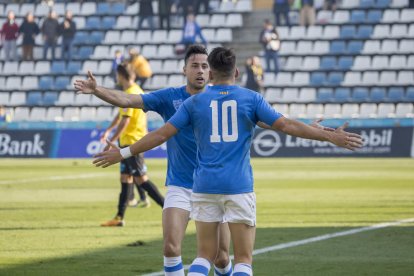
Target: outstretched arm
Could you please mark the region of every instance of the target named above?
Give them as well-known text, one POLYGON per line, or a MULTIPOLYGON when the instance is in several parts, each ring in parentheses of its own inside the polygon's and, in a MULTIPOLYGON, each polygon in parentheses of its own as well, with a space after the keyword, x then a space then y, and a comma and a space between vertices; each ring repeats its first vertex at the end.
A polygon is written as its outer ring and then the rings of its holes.
POLYGON ((138 155, 138 154, 149 150, 164 143, 170 138, 177 133, 178 130, 171 123, 166 123, 164 126, 154 131, 149 133, 141 139, 132 145, 128 147, 121 150, 114 144, 108 140, 108 143, 112 148, 99 154, 95 155, 96 159, 92 162, 98 167, 102 167, 105 168, 131 156, 138 155))
POLYGON ((144 106, 141 95, 132 94, 132 95, 124 93, 119 90, 110 89, 97 85, 96 80, 91 71, 88 71, 88 80, 76 79, 74 83, 74 87, 78 92, 78 94, 92 94, 109 103, 116 106, 120 107, 139 108, 143 110, 144 106))
POLYGON ((312 126, 307 125, 299 121, 293 120, 283 117, 281 117, 272 124, 272 129, 281 131, 287 134, 303 138, 316 140, 323 141, 328 141, 340 147, 346 148, 350 150, 354 150, 358 148, 362 147, 363 144, 361 136, 357 134, 344 131, 344 129, 348 126, 348 122, 333 131, 325 130, 318 127, 312 126))

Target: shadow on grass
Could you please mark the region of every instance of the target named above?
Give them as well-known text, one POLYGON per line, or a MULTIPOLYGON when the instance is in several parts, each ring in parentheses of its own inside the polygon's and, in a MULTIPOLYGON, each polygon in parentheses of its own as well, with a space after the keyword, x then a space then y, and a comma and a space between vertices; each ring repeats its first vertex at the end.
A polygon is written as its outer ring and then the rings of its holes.
MULTIPOLYGON (((254 257, 254 267, 255 275, 261 276, 286 275, 406 275, 414 275, 414 263, 411 258, 414 254, 414 240, 412 235, 414 227, 410 226, 379 229, 307 244, 299 246, 261 254, 254 257)), ((140 275, 162 270, 162 240, 147 241, 143 240, 143 245, 132 247, 126 245, 110 248, 100 248, 86 253, 70 255, 58 258, 38 260, 34 255, 33 260, 21 265, 0 268, 0 275, 140 275)), ((347 230, 355 228, 335 227, 305 227, 301 228, 257 228, 256 249, 284 243, 347 230)), ((183 250, 183 260, 185 264, 189 264, 196 253, 195 246, 195 234, 186 235, 183 250)), ((134 242, 137 240, 132 238, 130 242, 134 242)), ((31 252, 31 257, 36 252, 31 252)))

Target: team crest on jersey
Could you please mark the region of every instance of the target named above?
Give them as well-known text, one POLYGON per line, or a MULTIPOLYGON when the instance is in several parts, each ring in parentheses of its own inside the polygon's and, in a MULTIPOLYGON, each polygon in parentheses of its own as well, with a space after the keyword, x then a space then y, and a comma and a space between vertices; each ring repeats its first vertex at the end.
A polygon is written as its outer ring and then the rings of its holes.
POLYGON ((178 100, 173 100, 173 105, 176 110, 178 110, 178 108, 182 105, 183 101, 184 100, 180 99, 178 100))

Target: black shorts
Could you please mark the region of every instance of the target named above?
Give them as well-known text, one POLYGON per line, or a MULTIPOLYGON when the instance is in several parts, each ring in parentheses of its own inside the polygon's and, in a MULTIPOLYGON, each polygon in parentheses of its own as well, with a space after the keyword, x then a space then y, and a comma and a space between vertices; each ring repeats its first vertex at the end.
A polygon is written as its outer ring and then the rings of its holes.
POLYGON ((132 156, 128 158, 121 161, 120 164, 120 173, 135 176, 142 176, 146 174, 147 172, 147 168, 145 164, 143 155, 142 153, 136 156, 132 156))

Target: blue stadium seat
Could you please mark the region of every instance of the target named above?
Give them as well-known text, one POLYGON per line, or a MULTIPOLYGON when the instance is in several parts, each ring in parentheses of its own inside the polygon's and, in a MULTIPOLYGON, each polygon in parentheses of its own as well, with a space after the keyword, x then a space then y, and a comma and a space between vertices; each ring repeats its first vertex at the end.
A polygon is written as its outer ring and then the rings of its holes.
POLYGON ((414 102, 414 87, 410 87, 408 88, 407 88, 405 100, 406 101, 410 102, 414 102))
POLYGON ((382 17, 382 12, 379 10, 370 10, 367 15, 367 23, 377 23, 381 21, 382 17))
POLYGON ((360 7, 364 8, 368 8, 375 7, 375 1, 373 0, 360 0, 360 7))
POLYGON ((51 67, 51 73, 56 74, 65 74, 65 69, 66 65, 64 61, 53 61, 51 67))
POLYGON ((375 6, 375 7, 380 8, 386 8, 390 6, 391 2, 391 0, 377 0, 375 6))
POLYGON ((73 39, 73 44, 77 45, 81 44, 85 44, 87 42, 88 38, 88 33, 83 31, 77 31, 75 34, 74 41, 73 39))
POLYGON ((103 40, 104 39, 104 35, 103 32, 99 31, 93 31, 90 35, 89 42, 94 45, 100 44, 103 40))
POLYGON ((335 57, 331 57, 327 56, 329 57, 322 57, 320 65, 320 68, 324 70, 331 70, 336 68, 336 59, 335 57))
POLYGON ((53 88, 53 77, 47 76, 41 76, 39 80, 39 88, 43 90, 49 90, 53 88))
POLYGON ((360 26, 356 35, 357 38, 363 39, 367 39, 371 36, 373 31, 373 27, 371 26, 360 26))
POLYGON ((101 22, 100 18, 95 16, 90 16, 92 17, 87 17, 85 27, 85 29, 100 29, 101 27, 101 22))
POLYGON ((343 41, 332 41, 330 45, 330 52, 336 54, 341 54, 345 53, 345 42, 343 41))
POLYGON ((45 93, 43 97, 43 104, 47 106, 55 105, 55 104, 58 99, 58 93, 50 91, 49 91, 45 93))
POLYGON ((67 88, 70 84, 70 82, 69 77, 60 76, 56 78, 54 87, 56 88, 54 89, 62 90, 67 89, 67 88))
POLYGON ((329 85, 333 85, 335 86, 340 85, 340 84, 343 80, 343 73, 337 72, 330 72, 328 76, 328 83, 329 85))
POLYGON ((41 105, 43 104, 42 99, 42 94, 43 93, 35 91, 37 92, 30 92, 27 94, 27 98, 26 101, 27 105, 41 105))
POLYGON ((346 57, 340 57, 338 63, 338 68, 341 70, 346 70, 344 71, 351 69, 351 68, 353 64, 353 59, 354 58, 345 56, 346 57))
POLYGON ((310 84, 314 86, 319 86, 324 85, 326 81, 326 77, 325 73, 319 72, 315 72, 311 74, 310 80, 310 84))
POLYGON ((364 41, 351 41, 348 43, 347 52, 353 54, 358 54, 362 51, 364 43, 362 42, 364 41))
POLYGON ((81 69, 81 62, 75 61, 70 61, 68 64, 67 68, 67 72, 70 74, 75 74, 79 73, 79 72, 81 69))
POLYGON ((79 58, 84 59, 88 59, 93 53, 93 47, 87 46, 82 46, 84 47, 80 47, 78 55, 79 55, 79 58))
POLYGON ((350 88, 344 88, 340 87, 342 88, 337 88, 335 92, 334 98, 333 98, 335 102, 346 102, 350 101, 351 96, 351 92, 350 88))
POLYGON ((370 98, 372 102, 384 102, 386 98, 386 93, 385 88, 381 88, 377 87, 371 89, 370 98))
POLYGON ((403 101, 405 97, 404 96, 404 88, 400 87, 390 87, 388 91, 388 100, 392 102, 399 102, 403 101))
POLYGON ((122 3, 113 3, 109 12, 109 14, 115 15, 119 15, 123 13, 125 9, 125 5, 122 3))
POLYGON ((317 94, 317 100, 320 102, 331 102, 333 99, 333 89, 329 88, 322 88, 321 90, 320 88, 317 94))
POLYGON ((110 14, 111 12, 111 8, 109 3, 98 3, 97 10, 97 14, 102 15, 110 14))
POLYGON ((369 95, 368 89, 367 88, 359 87, 353 89, 352 97, 352 101, 357 102, 367 102, 369 99, 368 95, 369 95))
POLYGON ((350 21, 352 23, 364 23, 366 19, 365 18, 365 11, 361 10, 354 10, 351 12, 350 21))
POLYGON ((115 17, 111 16, 107 16, 103 18, 101 24, 102 24, 102 28, 103 30, 107 30, 111 29, 115 26, 116 22, 116 21, 115 17))
POLYGON ((354 26, 343 26, 340 31, 340 37, 344 39, 354 38, 356 35, 356 27, 354 26))

